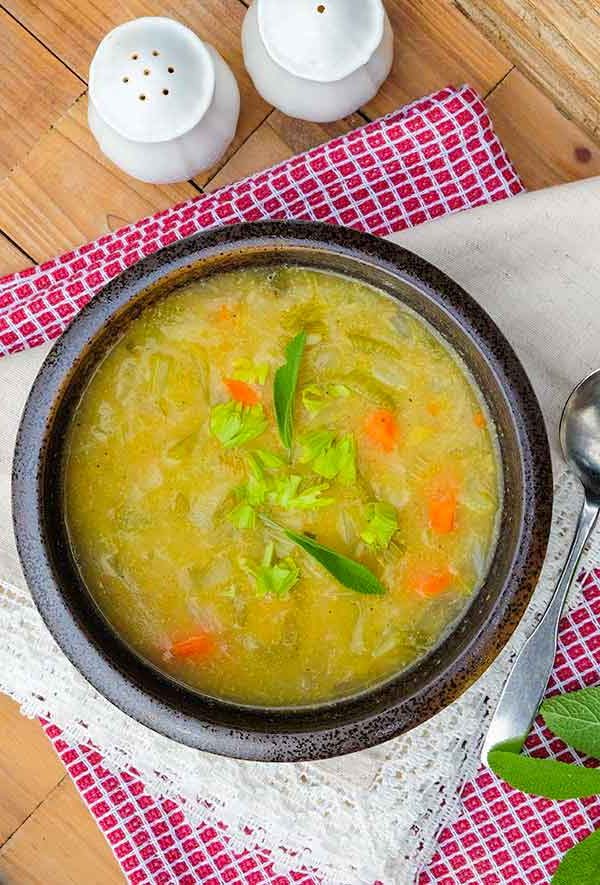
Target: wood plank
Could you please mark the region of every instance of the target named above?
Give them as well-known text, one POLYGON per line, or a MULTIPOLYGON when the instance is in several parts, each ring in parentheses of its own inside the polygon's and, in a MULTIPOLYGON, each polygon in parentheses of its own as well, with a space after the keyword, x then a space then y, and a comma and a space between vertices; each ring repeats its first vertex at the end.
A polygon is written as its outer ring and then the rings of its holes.
POLYGON ((95 822, 81 801, 72 782, 66 777, 0 850, 0 882, 10 885, 80 885, 84 882, 88 885, 122 885, 124 879, 110 850, 95 822))
POLYGON ((87 126, 87 97, 82 97, 60 121, 54 129, 41 139, 24 162, 0 184, 0 228, 37 261, 41 261, 130 222, 198 194, 197 190, 189 183, 160 186, 149 185, 131 178, 111 164, 100 152, 87 126))
POLYGON ((262 125, 253 133, 236 153, 210 181, 204 189, 211 191, 246 177, 257 171, 279 163, 298 153, 304 151, 361 125, 366 121, 358 114, 329 124, 313 124, 288 117, 278 111, 273 111, 262 125))
POLYGON ((0 9, 0 176, 4 176, 27 155, 40 137, 69 107, 83 91, 84 85, 42 45, 28 33, 4 11, 0 9))
POLYGON ((514 162, 528 189, 536 189, 600 174, 600 148, 587 134, 574 123, 566 119, 545 94, 515 68, 490 95, 487 102, 497 133, 514 162))
POLYGON ((600 19, 598 4, 583 0, 455 0, 456 4, 482 32, 516 64, 520 70, 551 98, 552 102, 568 116, 584 128, 592 138, 600 139, 600 19))
POLYGON ((21 715, 17 704, 6 695, 0 693, 0 732, 2 739, 0 758, 0 846, 8 839, 40 804, 65 776, 65 771, 37 721, 28 719, 21 715))
POLYGON ((32 260, 6 237, 0 233, 0 277, 2 277, 27 267, 33 263, 32 260))
MULTIPOLYGON (((6 6, 11 13, 46 44, 81 77, 87 80, 89 65, 97 45, 106 33, 116 25, 139 16, 150 15, 170 16, 183 22, 216 48, 231 67, 237 79, 241 96, 241 111, 237 134, 227 157, 231 155, 268 115, 270 108, 258 95, 244 67, 241 46, 241 26, 246 10, 240 0, 165 0, 80 0, 76 4, 69 0, 6 0, 6 6)), ((198 177, 197 181, 201 184, 209 179, 216 170, 212 170, 198 177)))
POLYGON ((395 54, 392 72, 378 94, 364 109, 371 118, 387 113, 410 101, 450 84, 457 86, 467 82, 484 95, 492 89, 511 68, 511 64, 459 11, 450 0, 384 0, 395 37, 395 54))

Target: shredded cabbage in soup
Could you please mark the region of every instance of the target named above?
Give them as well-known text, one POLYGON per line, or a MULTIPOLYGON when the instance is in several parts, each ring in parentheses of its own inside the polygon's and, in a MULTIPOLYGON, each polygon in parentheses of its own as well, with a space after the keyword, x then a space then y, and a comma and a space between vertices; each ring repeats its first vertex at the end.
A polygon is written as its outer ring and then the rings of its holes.
POLYGON ((428 652, 463 611, 484 578, 494 546, 501 482, 495 430, 479 393, 462 363, 422 320, 382 293, 352 279, 295 266, 220 274, 187 286, 148 308, 131 324, 97 369, 78 406, 69 431, 64 469, 65 510, 73 553, 88 589, 111 624, 140 654, 183 683, 211 696, 258 705, 305 705, 350 695, 401 671, 428 652))

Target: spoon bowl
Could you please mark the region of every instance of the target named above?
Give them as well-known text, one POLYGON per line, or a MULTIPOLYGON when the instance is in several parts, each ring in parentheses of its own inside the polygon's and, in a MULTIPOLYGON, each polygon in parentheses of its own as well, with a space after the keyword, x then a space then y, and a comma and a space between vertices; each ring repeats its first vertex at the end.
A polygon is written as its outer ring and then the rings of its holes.
POLYGON ((565 406, 560 423, 560 442, 564 458, 581 482, 589 496, 600 502, 600 369, 595 371, 579 383, 570 396, 565 406))

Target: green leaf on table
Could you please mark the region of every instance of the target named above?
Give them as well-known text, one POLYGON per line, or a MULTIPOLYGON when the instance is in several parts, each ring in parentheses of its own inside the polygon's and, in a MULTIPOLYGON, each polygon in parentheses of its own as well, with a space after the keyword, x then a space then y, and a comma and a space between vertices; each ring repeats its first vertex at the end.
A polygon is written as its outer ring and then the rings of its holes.
POLYGON ((559 695, 545 700, 541 707, 540 712, 550 730, 559 737, 577 750, 600 759, 600 687, 592 687, 559 695))
POLYGON ((398 528, 398 520, 395 508, 390 504, 383 502, 372 502, 367 505, 366 512, 366 524, 360 536, 365 543, 376 549, 386 549, 398 528))
POLYGON ((384 587, 373 573, 362 564, 316 542, 313 538, 286 528, 261 514, 261 519, 267 526, 282 532, 290 540, 300 547, 314 559, 318 562, 341 584, 347 588, 363 594, 381 595, 386 592, 384 587))
POLYGON ((553 885, 600 885, 600 830, 597 830, 581 842, 573 847, 567 852, 551 880, 553 885))
POLYGON ((210 418, 210 432, 227 448, 236 447, 259 436, 267 429, 268 423, 262 405, 258 404, 250 406, 246 406, 233 400, 212 407, 210 418))
POLYGON ((600 769, 587 768, 580 765, 565 763, 550 759, 540 759, 521 755, 519 751, 522 745, 522 739, 511 739, 495 746, 488 754, 488 764, 495 774, 515 788, 523 792, 558 800, 587 797, 600 794, 600 769))
POLYGON ((273 386, 274 408, 281 440, 286 448, 290 449, 292 444, 294 404, 299 372, 306 340, 306 332, 303 330, 290 341, 286 347, 286 362, 275 373, 273 386))

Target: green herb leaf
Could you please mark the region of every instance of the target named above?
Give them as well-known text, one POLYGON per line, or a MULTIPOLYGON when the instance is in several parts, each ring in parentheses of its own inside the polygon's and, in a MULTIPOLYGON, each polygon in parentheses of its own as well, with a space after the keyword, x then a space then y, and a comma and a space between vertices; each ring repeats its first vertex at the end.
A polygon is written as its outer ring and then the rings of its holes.
POLYGON ((299 488, 303 478, 298 475, 289 475, 276 480, 272 490, 269 494, 269 501, 285 509, 291 509, 310 510, 328 506, 333 503, 333 499, 321 497, 322 493, 329 488, 329 484, 324 483, 308 487, 298 493, 299 488))
POLYGON ((287 557, 272 565, 273 545, 269 544, 265 551, 262 564, 256 567, 245 565, 246 570, 256 579, 256 586, 257 596, 262 597, 269 595, 280 597, 286 596, 299 580, 300 572, 292 557, 287 557))
POLYGON ((302 402, 305 409, 312 414, 318 414, 327 404, 330 399, 343 398, 348 397, 351 392, 347 385, 331 383, 322 385, 314 384, 304 387, 302 391, 302 402))
POLYGON ((257 383, 262 385, 265 383, 269 369, 269 364, 255 364, 246 358, 242 358, 235 361, 234 366, 234 371, 231 377, 235 379, 244 381, 248 383, 257 383))
POLYGON ((360 536, 368 545, 376 549, 386 549, 398 528, 398 523, 396 511, 392 505, 382 502, 375 502, 367 505, 366 512, 366 525, 360 536))
POLYGON ((237 529, 253 529, 256 525, 256 513, 253 507, 248 503, 244 501, 239 504, 228 514, 227 518, 237 529))
POLYGON ((309 463, 326 451, 333 443, 335 437, 335 433, 325 430, 316 430, 305 435, 300 441, 301 449, 301 455, 299 459, 301 463, 309 463))
POLYGON ((302 441, 302 448, 301 463, 312 463, 312 467, 315 473, 327 479, 332 479, 339 476, 340 480, 348 485, 356 481, 356 448, 353 434, 347 434, 335 442, 334 434, 328 431, 321 431, 317 430, 306 435, 302 441))
POLYGON ((492 749, 488 755, 488 765, 496 774, 512 786, 524 792, 552 799, 560 800, 592 796, 600 793, 600 770, 588 768, 578 765, 565 763, 549 759, 539 759, 518 754, 523 742, 521 738, 503 742, 492 749))
POLYGON ((341 584, 350 589, 364 594, 381 595, 387 591, 372 572, 361 564, 331 549, 319 544, 309 536, 287 529, 262 514, 261 519, 267 526, 283 532, 287 538, 296 544, 317 561, 341 584))
POLYGON ((286 348, 286 363, 275 372, 273 393, 274 397, 274 407, 280 436, 284 446, 290 450, 292 443, 294 402, 300 366, 306 340, 306 332, 302 331, 289 342, 286 348))
POLYGON ((245 406, 232 400, 217 405, 211 410, 210 421, 210 432, 227 448, 239 446, 246 442, 259 436, 266 430, 268 425, 262 405, 245 406))
POLYGON ((580 751, 600 759, 600 687, 591 687, 553 697, 544 701, 541 707, 540 712, 548 727, 559 737, 580 751))
POLYGON ((567 852, 555 873, 552 879, 552 885, 600 885, 600 830, 596 830, 581 842, 573 847, 567 852))
POLYGON ((262 465, 264 467, 268 469, 277 470, 285 466, 285 461, 277 455, 262 449, 256 449, 253 453, 258 459, 262 465))

